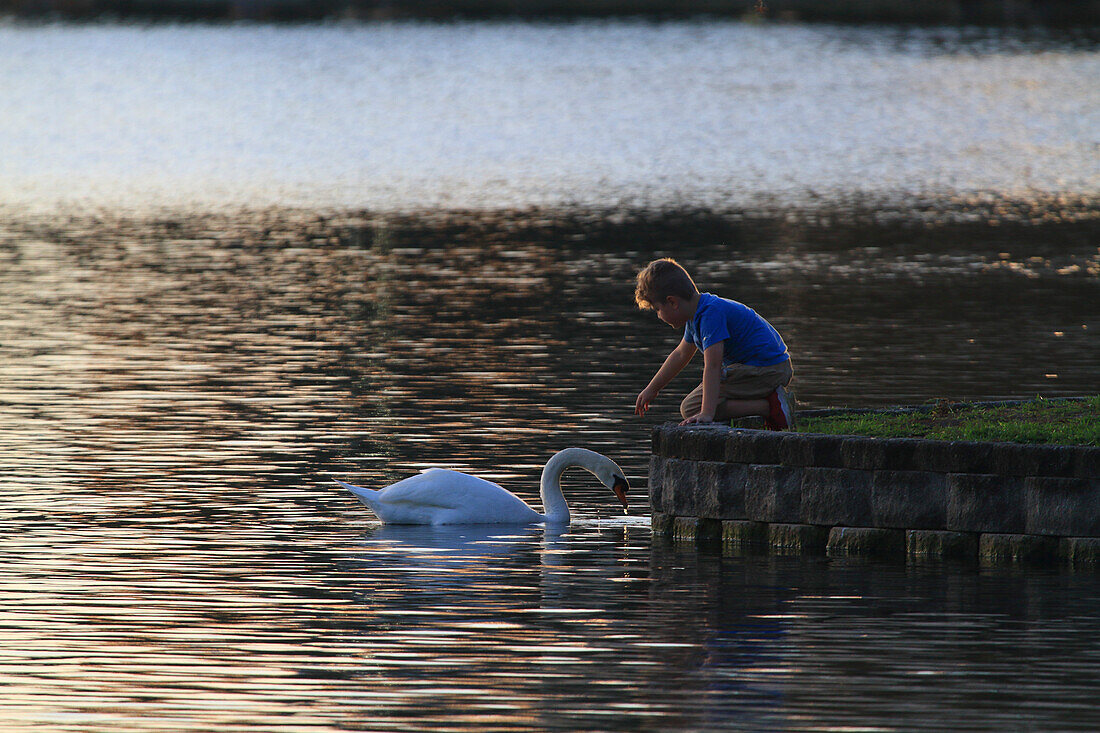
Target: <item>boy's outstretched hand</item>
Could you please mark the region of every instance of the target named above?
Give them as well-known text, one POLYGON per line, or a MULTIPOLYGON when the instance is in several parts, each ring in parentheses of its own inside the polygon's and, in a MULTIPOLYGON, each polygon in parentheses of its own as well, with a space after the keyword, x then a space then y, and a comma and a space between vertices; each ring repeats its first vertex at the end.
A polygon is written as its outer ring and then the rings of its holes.
POLYGON ((636 400, 635 411, 635 415, 644 416, 645 412, 649 409, 651 401, 656 398, 659 390, 654 390, 647 386, 638 396, 636 400))

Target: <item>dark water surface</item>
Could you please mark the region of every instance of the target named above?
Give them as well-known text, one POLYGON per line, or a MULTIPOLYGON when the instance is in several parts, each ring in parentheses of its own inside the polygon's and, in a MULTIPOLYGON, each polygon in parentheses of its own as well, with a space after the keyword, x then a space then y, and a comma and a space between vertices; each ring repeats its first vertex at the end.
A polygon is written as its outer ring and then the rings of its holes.
POLYGON ((649 428, 670 418, 701 367, 693 363, 643 422, 631 414, 633 399, 679 336, 632 304, 632 275, 653 255, 675 254, 704 287, 751 303, 785 334, 797 361, 799 397, 808 406, 1094 394, 1100 373, 1100 270, 1095 219, 1083 211, 988 223, 990 212, 969 223, 778 218, 730 219, 696 213, 606 218, 539 212, 395 218, 356 214, 322 217, 290 211, 148 219, 42 217, 11 220, 0 229, 0 547, 6 566, 0 585, 0 722, 9 729, 96 730, 914 730, 1090 730, 1100 725, 1100 577, 1087 573, 725 556, 652 541, 644 498, 649 428), (434 464, 473 471, 535 502, 540 466, 555 450, 574 444, 597 449, 620 461, 635 487, 632 516, 616 515, 610 494, 584 474, 565 476, 576 522, 567 530, 382 528, 330 475, 377 487, 434 464))

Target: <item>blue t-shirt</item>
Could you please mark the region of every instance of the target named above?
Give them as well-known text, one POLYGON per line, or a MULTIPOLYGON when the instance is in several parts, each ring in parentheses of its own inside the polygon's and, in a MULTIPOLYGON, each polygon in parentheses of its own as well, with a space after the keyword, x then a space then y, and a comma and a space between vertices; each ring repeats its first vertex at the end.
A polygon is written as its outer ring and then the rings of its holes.
POLYGON ((736 363, 762 367, 782 363, 790 358, 783 340, 775 328, 753 310, 744 304, 707 293, 702 293, 694 317, 685 327, 684 340, 693 344, 701 351, 718 342, 724 342, 723 368, 736 363))

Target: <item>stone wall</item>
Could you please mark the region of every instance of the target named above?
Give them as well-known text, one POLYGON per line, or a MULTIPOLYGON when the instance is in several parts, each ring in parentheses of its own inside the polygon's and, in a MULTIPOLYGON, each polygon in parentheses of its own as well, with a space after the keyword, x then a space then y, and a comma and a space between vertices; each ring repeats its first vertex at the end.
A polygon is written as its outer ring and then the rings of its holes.
POLYGON ((993 561, 1053 560, 1059 557, 1075 563, 1100 561, 1100 448, 839 436, 766 431, 720 426, 681 427, 670 425, 654 428, 649 483, 654 532, 697 541, 721 541, 731 545, 838 554, 980 558, 993 561))

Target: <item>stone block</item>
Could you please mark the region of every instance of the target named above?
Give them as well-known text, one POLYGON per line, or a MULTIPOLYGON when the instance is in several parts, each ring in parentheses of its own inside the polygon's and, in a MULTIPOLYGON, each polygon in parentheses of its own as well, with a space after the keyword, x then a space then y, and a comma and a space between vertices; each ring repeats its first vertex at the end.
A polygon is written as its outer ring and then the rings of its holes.
POLYGON ((802 469, 800 491, 801 505, 800 520, 808 524, 825 525, 867 526, 871 519, 871 471, 836 468, 806 467, 802 469))
POLYGON ((709 518, 699 518, 696 527, 696 541, 701 544, 708 543, 717 543, 722 541, 722 524, 721 520, 709 518))
POLYGON ((1078 478, 1083 478, 1096 480, 1100 480, 1100 447, 1079 447, 1074 449, 1074 455, 1072 475, 1078 478))
POLYGON ((801 479, 802 469, 775 465, 754 465, 747 467, 745 487, 745 502, 746 518, 754 521, 796 523, 800 522, 801 508, 801 479))
POLYGON ((1074 449, 1068 446, 1024 445, 1005 443, 990 444, 991 456, 991 473, 1016 476, 1036 476, 1069 477, 1073 475, 1074 449))
POLYGON ((774 550, 791 552, 799 554, 815 554, 819 555, 825 553, 829 534, 829 528, 815 525, 778 523, 768 525, 768 543, 774 550))
POLYGON ((922 470, 915 461, 916 452, 921 440, 908 438, 879 439, 877 449, 879 456, 878 465, 884 469, 895 470, 922 470))
POLYGON ((665 455, 663 442, 664 430, 664 426, 657 425, 653 427, 650 434, 651 442, 651 452, 653 456, 661 456, 665 455))
POLYGON ((673 458, 684 458, 687 451, 686 444, 686 434, 678 429, 674 426, 669 425, 662 428, 661 439, 662 456, 673 458))
POLYGON ((1060 559, 1076 566, 1100 566, 1100 538, 1094 537, 1066 537, 1059 539, 1058 554, 1060 559))
POLYGON ((724 544, 736 547, 763 547, 768 545, 768 527, 767 523, 742 520, 724 520, 722 524, 722 540, 724 544))
POLYGON ((871 525, 884 528, 941 530, 945 528, 947 509, 947 480, 944 474, 935 472, 879 470, 874 472, 871 487, 871 525))
POLYGON ((740 418, 736 418, 731 421, 731 427, 756 430, 766 430, 764 418, 757 416, 747 416, 740 418))
POLYGON ((1023 478, 1026 497, 1026 532, 1033 534, 1064 536, 1095 537, 1100 536, 1100 482, 1091 482, 1085 479, 1042 477, 1023 478))
POLYGON ((782 433, 771 431, 741 430, 734 430, 726 435, 724 459, 726 462, 737 463, 774 465, 779 463, 779 447, 783 437, 782 433))
MULTIPOLYGON (((693 507, 692 515, 697 517, 718 518, 718 501, 715 486, 720 480, 720 467, 726 465, 712 462, 694 461, 694 483, 691 488, 692 496, 691 506, 693 507)), ((688 512, 678 512, 683 515, 688 512)))
POLYGON ((954 531, 1017 534, 1026 531, 1026 505, 1022 478, 983 474, 953 474, 947 476, 947 519, 945 529, 954 531))
POLYGON ((882 468, 882 447, 879 441, 873 438, 845 436, 841 448, 842 458, 844 467, 859 470, 871 470, 882 468))
POLYGON ((795 466, 801 466, 814 465, 811 454, 815 436, 810 434, 791 433, 783 436, 777 446, 778 456, 777 463, 782 465, 795 466))
POLYGON ((993 448, 995 444, 969 441, 953 441, 923 440, 918 442, 914 452, 914 462, 919 469, 949 473, 995 474, 993 456, 993 448))
POLYGON ((729 431, 728 427, 722 424, 679 427, 669 428, 666 439, 666 456, 699 461, 723 461, 725 456, 726 441, 729 431))
POLYGON ((698 497, 696 505, 700 517, 719 519, 745 519, 745 486, 748 467, 742 464, 732 464, 721 462, 698 462, 697 467, 697 475, 698 497))
POLYGON ((652 455, 649 462, 648 485, 648 492, 651 510, 655 512, 662 512, 667 511, 664 501, 666 497, 664 490, 664 459, 657 455, 652 455))
POLYGON ((720 520, 708 519, 701 519, 694 517, 675 517, 672 522, 672 537, 675 541, 704 543, 720 542, 722 535, 722 528, 720 520))
POLYGON ((845 440, 843 436, 790 433, 784 436, 778 446, 778 459, 780 464, 792 466, 810 466, 838 468, 843 466, 842 446, 845 440))
POLYGON ((654 536, 665 537, 671 536, 673 532, 674 516, 669 514, 654 511, 651 517, 651 531, 654 536))
POLYGON ((860 470, 873 470, 886 469, 907 470, 913 466, 916 447, 920 441, 909 439, 885 439, 848 436, 843 438, 841 449, 842 466, 860 470))
POLYGON ((827 554, 838 556, 859 556, 883 559, 903 559, 906 551, 905 530, 855 527, 833 527, 829 533, 827 543, 827 554))
POLYGON ((697 463, 685 460, 672 458, 665 458, 662 482, 662 490, 663 498, 662 507, 663 511, 679 516, 698 516, 698 492, 697 463))
POLYGON ((993 564, 1036 563, 1048 562, 1058 556, 1059 540, 1052 537, 1024 534, 983 533, 979 538, 979 557, 982 562, 993 564))
POLYGON ((671 535, 674 540, 681 541, 695 541, 698 533, 699 520, 694 517, 686 517, 676 516, 672 522, 672 530, 671 535))
POLYGON ((906 551, 909 556, 934 559, 976 561, 978 556, 979 534, 936 530, 907 530, 906 535, 906 551))

